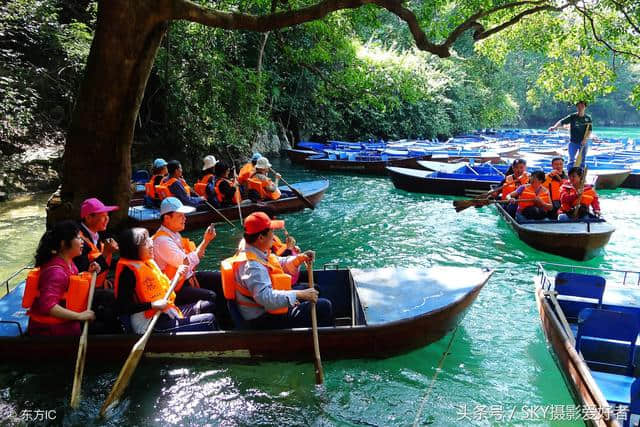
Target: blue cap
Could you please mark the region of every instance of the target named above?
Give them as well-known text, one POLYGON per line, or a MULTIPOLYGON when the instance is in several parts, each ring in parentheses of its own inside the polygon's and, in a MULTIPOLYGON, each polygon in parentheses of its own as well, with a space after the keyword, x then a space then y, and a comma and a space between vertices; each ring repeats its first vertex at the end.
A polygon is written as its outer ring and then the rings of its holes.
POLYGON ((167 166, 168 163, 163 159, 161 158, 157 158, 159 159, 155 159, 153 163, 153 168, 158 169, 167 166))
POLYGON ((260 158, 263 157, 260 153, 256 152, 257 153, 254 153, 251 159, 251 161, 256 161, 260 158))
POLYGON ((196 210, 194 207, 188 206, 184 206, 180 200, 174 197, 168 197, 163 200, 160 207, 160 214, 163 215, 169 213, 175 212, 184 213, 190 213, 196 210))

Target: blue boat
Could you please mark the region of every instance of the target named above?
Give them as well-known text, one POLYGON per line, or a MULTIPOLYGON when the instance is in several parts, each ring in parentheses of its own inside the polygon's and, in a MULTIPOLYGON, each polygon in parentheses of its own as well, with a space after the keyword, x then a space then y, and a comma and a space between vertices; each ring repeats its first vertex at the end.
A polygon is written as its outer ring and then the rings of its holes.
POLYGON ((566 381, 582 408, 582 414, 589 410, 591 425, 606 426, 630 425, 629 420, 640 418, 640 381, 638 367, 639 358, 636 351, 640 327, 640 272, 606 270, 540 262, 536 279, 536 300, 544 332, 566 381))
POLYGON ((470 166, 466 164, 451 172, 422 170, 397 167, 387 167, 387 171, 392 180, 395 187, 407 191, 425 193, 473 197, 488 191, 494 186, 499 185, 504 177, 500 172, 491 165, 470 166))

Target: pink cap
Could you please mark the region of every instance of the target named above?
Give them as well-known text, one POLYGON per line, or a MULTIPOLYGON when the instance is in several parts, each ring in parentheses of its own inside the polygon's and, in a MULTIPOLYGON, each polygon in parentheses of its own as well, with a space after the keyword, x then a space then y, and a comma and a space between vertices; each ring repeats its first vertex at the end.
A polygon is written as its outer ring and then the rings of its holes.
POLYGON ((80 209, 80 215, 82 219, 91 214, 115 211, 120 208, 117 206, 108 206, 104 205, 101 201, 96 198, 90 198, 82 202, 80 209))

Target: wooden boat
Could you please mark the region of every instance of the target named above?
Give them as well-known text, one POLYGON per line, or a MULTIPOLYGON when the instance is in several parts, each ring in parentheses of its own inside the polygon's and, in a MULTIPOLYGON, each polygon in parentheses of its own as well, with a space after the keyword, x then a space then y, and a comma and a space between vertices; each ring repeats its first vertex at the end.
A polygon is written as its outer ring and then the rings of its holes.
MULTIPOLYGON (((367 270, 354 270, 325 266, 326 270, 316 270, 314 278, 322 296, 331 300, 337 326, 319 328, 319 340, 323 359, 362 358, 382 358, 407 352, 437 341, 456 327, 491 275, 492 271, 474 268, 433 267, 428 269, 387 268, 367 270)), ((152 335, 145 352, 145 357, 172 358, 246 358, 267 360, 312 360, 313 354, 312 334, 310 328, 258 331, 232 328, 218 331, 152 335)), ((47 360, 74 361, 78 344, 78 337, 33 337, 24 335, 28 320, 21 303, 24 281, 0 300, 0 361, 41 361, 45 351, 47 360)), ((87 358, 123 361, 139 336, 127 334, 111 335, 89 335, 87 358)), ((307 280, 305 272, 301 272, 301 281, 307 280)))
MULTIPOLYGON (((254 203, 250 203, 247 199, 241 206, 242 215, 246 216, 253 212, 263 209, 267 205, 277 214, 302 210, 306 207, 305 203, 291 192, 287 187, 281 186, 282 197, 278 200, 254 203)), ((161 223, 159 209, 146 207, 141 204, 129 207, 129 222, 131 226, 147 228, 151 232, 155 232, 161 223)), ((328 180, 319 180, 297 183, 292 185, 314 205, 318 205, 329 185, 328 180)), ((212 210, 197 211, 187 215, 185 230, 191 230, 205 227, 213 222, 220 222, 225 221, 218 213, 212 210)), ((239 219, 239 214, 237 206, 218 209, 225 217, 231 220, 239 219)))
POLYGON ((634 381, 638 381, 632 369, 637 360, 628 360, 629 349, 635 347, 638 334, 637 316, 640 312, 640 272, 635 272, 597 269, 585 267, 576 267, 540 262, 536 279, 536 301, 543 330, 560 369, 578 404, 585 408, 593 408, 594 417, 584 420, 593 426, 621 426, 623 420, 629 417, 628 406, 640 396, 631 392, 634 381), (620 331, 632 337, 627 345, 620 335, 620 331), (635 331, 624 321, 635 320, 635 331), (550 275, 551 269, 558 274, 550 275))
POLYGON ((387 157, 377 156, 368 158, 357 158, 352 160, 346 159, 333 159, 328 156, 323 154, 306 158, 303 164, 310 168, 318 170, 323 170, 349 172, 377 175, 385 175, 387 166, 407 167, 412 168, 417 167, 417 161, 429 159, 429 155, 417 157, 395 157, 391 156, 387 157))
POLYGON ((631 170, 617 169, 618 170, 606 169, 594 169, 588 168, 587 178, 588 182, 592 183, 596 189, 616 189, 628 178, 631 173, 631 170))
POLYGON ((625 188, 640 189, 640 171, 636 170, 631 173, 625 180, 621 185, 621 187, 625 188))
POLYGON ((508 224, 521 240, 536 249, 550 253, 581 261, 590 259, 598 255, 608 242, 616 228, 602 219, 593 219, 585 221, 569 222, 560 222, 555 220, 528 221, 524 223, 518 223, 504 208, 501 204, 496 203, 495 207, 508 224))
POLYGON ((490 190, 492 186, 499 185, 503 178, 502 175, 495 174, 491 175, 487 174, 478 174, 477 169, 458 165, 458 169, 452 173, 436 171, 432 172, 423 170, 392 167, 387 167, 388 173, 392 180, 395 187, 406 191, 437 194, 465 196, 472 197, 490 190), (472 170, 477 173, 471 173, 472 170))
POLYGON ((319 152, 311 150, 305 149, 286 149, 285 151, 291 162, 295 164, 303 164, 308 157, 320 154, 319 152))

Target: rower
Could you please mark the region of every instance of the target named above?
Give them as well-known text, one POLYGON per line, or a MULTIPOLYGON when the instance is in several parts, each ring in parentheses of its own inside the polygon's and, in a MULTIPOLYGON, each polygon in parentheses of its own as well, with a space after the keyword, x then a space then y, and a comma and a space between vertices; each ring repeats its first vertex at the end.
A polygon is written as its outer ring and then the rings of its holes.
MULTIPOLYGON (((185 264, 189 266, 185 278, 179 282, 176 288, 177 299, 176 304, 180 305, 195 302, 199 300, 216 301, 217 296, 222 296, 222 283, 219 271, 196 271, 210 242, 217 236, 213 223, 205 230, 202 242, 196 247, 195 243, 187 238, 183 238, 180 233, 185 228, 186 218, 185 214, 193 212, 193 207, 185 206, 176 198, 171 197, 163 200, 160 210, 162 225, 152 237, 154 241, 153 250, 155 262, 167 277, 173 277, 179 266, 185 264)), ((217 304, 216 318, 227 316, 225 304, 217 304)))
MULTIPOLYGON (((151 318, 158 309, 163 312, 155 325, 154 331, 167 333, 180 332, 207 331, 215 329, 215 319, 213 313, 215 305, 212 301, 202 300, 180 305, 176 305, 176 293, 172 292, 168 299, 163 298, 170 286, 171 279, 163 273, 153 259, 153 241, 149 236, 148 231, 143 228, 126 229, 120 236, 121 252, 116 269, 114 290, 117 298, 117 308, 123 324, 128 325, 135 333, 140 334, 144 333, 151 318)), ((175 275, 186 276, 189 269, 187 265, 182 264, 176 269, 175 275)))
POLYGON ((522 185, 517 189, 506 196, 511 205, 517 203, 517 209, 515 217, 516 221, 537 220, 546 219, 548 211, 552 209, 552 205, 549 192, 543 185, 545 178, 544 171, 538 170, 532 173, 530 184, 522 185), (532 201, 524 201, 526 200, 534 200, 532 201))
POLYGON ((549 212, 549 218, 553 219, 557 219, 557 212, 560 207, 560 189, 563 183, 568 177, 564 170, 564 161, 562 157, 554 157, 551 162, 552 170, 546 176, 545 182, 543 184, 549 191, 553 207, 549 212))
POLYGON ((593 214, 597 217, 601 215, 598 196, 591 184, 582 186, 583 169, 578 167, 573 167, 569 172, 569 179, 561 187, 560 192, 561 206, 558 212, 558 221, 569 221, 573 219, 583 220, 589 217, 589 207, 593 208, 593 214))
POLYGON ((576 104, 576 112, 569 115, 559 120, 552 126, 547 131, 556 131, 559 127, 570 126, 570 142, 568 146, 569 159, 568 166, 571 169, 574 165, 574 161, 578 152, 582 149, 582 161, 586 159, 588 147, 587 141, 591 135, 592 125, 592 118, 584 113, 587 107, 587 102, 583 100, 579 100, 576 104))
MULTIPOLYGON (((78 225, 72 221, 62 221, 57 223, 41 237, 35 256, 35 269, 31 271, 27 277, 22 306, 28 309, 29 320, 28 335, 60 336, 65 335, 81 335, 81 321, 95 319, 95 313, 87 307, 90 279, 78 275, 78 269, 72 260, 82 254, 83 242, 78 225)), ((89 272, 100 272, 100 266, 93 261, 88 267, 89 272)))
POLYGON ((176 160, 169 161, 167 166, 168 172, 168 176, 164 179, 159 187, 161 198, 173 197, 179 199, 182 204, 198 208, 206 208, 203 197, 197 196, 192 196, 191 189, 183 178, 183 171, 180 162, 176 160))
POLYGON ((280 174, 275 174, 275 183, 268 177, 269 169, 272 167, 269 161, 266 157, 262 157, 257 160, 255 167, 255 175, 247 181, 248 189, 248 196, 252 201, 265 200, 275 200, 279 199, 281 194, 278 188, 279 179, 281 178, 280 174))
POLYGON ((202 176, 196 184, 194 184, 194 190, 199 196, 204 198, 208 198, 208 195, 206 191, 208 185, 215 180, 216 175, 214 173, 214 169, 218 162, 213 155, 207 155, 203 160, 204 165, 203 166, 202 176))
POLYGON ((311 302, 315 302, 319 326, 331 326, 333 322, 332 306, 329 300, 318 297, 318 291, 313 288, 291 290, 291 274, 297 272, 302 263, 314 260, 314 251, 308 251, 295 256, 281 257, 268 253, 273 243, 273 229, 284 228, 284 221, 272 220, 263 212, 255 212, 247 217, 244 222, 246 247, 244 251, 233 257, 223 260, 222 270, 226 299, 236 302, 241 316, 251 329, 276 329, 300 327, 309 327, 311 323, 311 302))
MULTIPOLYGON (((515 159, 510 168, 505 175, 506 175, 501 185, 502 187, 502 191, 500 197, 501 199, 505 200, 507 195, 516 190, 519 186, 528 184, 529 180, 529 175, 526 171, 527 166, 526 164, 526 160, 522 159, 515 159)), ((514 218, 516 210, 516 205, 510 205, 505 208, 509 214, 514 218)))
POLYGON ((214 196, 209 201, 214 201, 217 206, 222 208, 239 204, 241 201, 239 188, 237 183, 229 179, 230 170, 228 165, 223 162, 219 162, 215 168, 215 182, 212 182, 207 189, 207 195, 214 196))
POLYGON ((154 160, 152 167, 152 175, 149 181, 145 185, 145 204, 150 207, 158 207, 160 203, 160 197, 157 193, 156 186, 160 185, 165 176, 168 174, 167 167, 167 163, 162 157, 154 160))

